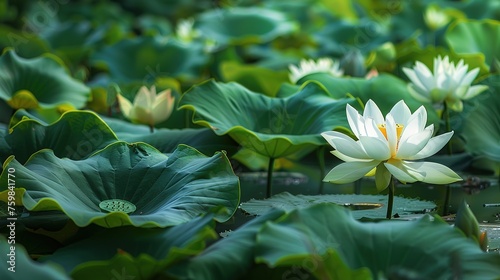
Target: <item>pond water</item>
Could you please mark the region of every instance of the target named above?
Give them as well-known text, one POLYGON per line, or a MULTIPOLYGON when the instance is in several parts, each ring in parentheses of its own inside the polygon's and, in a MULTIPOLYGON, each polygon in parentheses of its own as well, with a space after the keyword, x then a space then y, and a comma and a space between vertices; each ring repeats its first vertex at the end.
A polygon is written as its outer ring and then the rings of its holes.
MULTIPOLYGON (((432 185, 420 183, 406 184, 397 184, 395 195, 410 198, 416 198, 422 200, 433 201, 438 206, 434 213, 444 214, 444 205, 447 192, 449 190, 449 199, 445 218, 451 224, 453 223, 454 215, 464 199, 469 205, 481 225, 481 229, 487 231, 489 242, 489 250, 500 251, 500 188, 498 184, 498 178, 491 176, 474 176, 470 174, 460 174, 464 181, 450 185, 448 190, 445 185, 432 185), (496 207, 484 207, 485 204, 489 204, 496 207)), ((320 173, 316 167, 298 166, 295 170, 275 171, 273 177, 273 194, 288 192, 292 194, 317 195, 320 190, 320 173)), ((237 174, 240 178, 241 186, 241 202, 245 202, 251 199, 264 199, 266 192, 267 172, 241 172, 237 174)), ((323 183, 323 194, 377 194, 373 178, 365 178, 355 183, 340 185, 327 183, 323 183)), ((234 229, 235 224, 243 223, 252 218, 238 210, 232 221, 227 226, 234 229)), ((380 194, 388 194, 384 192, 380 194)))

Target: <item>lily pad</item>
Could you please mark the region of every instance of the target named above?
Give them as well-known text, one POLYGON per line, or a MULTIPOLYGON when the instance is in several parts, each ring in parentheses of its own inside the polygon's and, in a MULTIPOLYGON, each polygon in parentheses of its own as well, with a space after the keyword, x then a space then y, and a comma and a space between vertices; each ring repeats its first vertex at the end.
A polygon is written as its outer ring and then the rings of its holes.
MULTIPOLYGON (((365 195, 343 194, 311 195, 293 195, 287 192, 285 192, 275 195, 268 199, 260 200, 252 199, 247 202, 241 203, 240 208, 247 213, 253 215, 261 215, 273 209, 278 209, 290 212, 296 209, 306 208, 318 204, 328 203, 345 206, 346 208, 353 209, 352 214, 357 219, 363 218, 378 219, 385 217, 387 210, 387 196, 381 195, 365 195)), ((434 202, 394 196, 393 213, 397 213, 399 216, 412 215, 418 213, 427 213, 437 208, 437 206, 434 202)))
POLYGON ((179 104, 179 109, 189 109, 194 111, 193 118, 194 123, 209 127, 218 135, 228 134, 241 145, 267 157, 277 158, 287 156, 299 151, 311 150, 326 143, 319 133, 337 128, 348 126, 345 111, 346 104, 354 104, 355 100, 350 98, 334 99, 318 83, 308 83, 297 93, 287 98, 272 98, 251 91, 236 83, 220 83, 210 80, 192 88, 183 95, 179 104))
POLYGON ((103 48, 91 56, 91 62, 94 66, 108 70, 113 81, 119 83, 127 83, 135 81, 150 82, 162 77, 166 77, 191 78, 198 77, 207 60, 201 48, 195 45, 185 45, 173 39, 163 40, 159 37, 140 37, 136 38, 123 40, 113 45, 103 48))
POLYGON ((46 148, 53 150, 54 154, 59 157, 66 157, 77 160, 84 158, 118 140, 116 136, 113 132, 99 116, 92 112, 88 111, 72 111, 64 113, 57 122, 47 125, 33 119, 24 118, 9 129, 9 133, 0 139, 0 161, 3 162, 11 155, 15 155, 17 161, 24 163, 33 153, 46 148))
POLYGON ((82 108, 90 96, 90 88, 86 87, 83 83, 72 78, 67 72, 61 61, 56 57, 48 54, 31 59, 20 58, 13 50, 9 50, 0 57, 0 98, 8 103, 12 108, 17 109, 23 108, 27 109, 44 108, 59 108, 67 110, 69 108, 82 108))
POLYGON ((485 56, 486 64, 491 66, 495 60, 500 60, 500 22, 493 20, 485 19, 480 21, 460 21, 451 26, 447 31, 445 35, 445 39, 451 49, 458 53, 481 53, 485 56))
POLYGON ((202 35, 213 40, 222 45, 231 44, 239 45, 240 44, 255 44, 268 42, 280 36, 293 32, 296 28, 295 24, 287 19, 284 13, 270 9, 253 7, 232 7, 227 9, 213 9, 199 15, 196 22, 196 27, 202 35))
POLYGON ((128 225, 140 227, 165 227, 187 222, 200 215, 215 211, 215 220, 223 222, 230 218, 238 206, 239 200, 239 183, 225 154, 217 153, 211 157, 207 157, 189 146, 181 145, 168 157, 149 145, 142 143, 128 144, 124 142, 115 142, 84 160, 76 161, 66 158, 57 158, 51 150, 43 150, 36 153, 23 166, 13 156, 8 158, 4 164, 4 171, 0 179, 5 193, 7 186, 7 170, 14 167, 16 174, 16 188, 26 189, 21 204, 30 211, 61 210, 80 227, 94 223, 104 227, 114 227, 128 225), (128 214, 120 210, 111 212, 98 206, 103 202, 111 199, 118 199, 126 201, 135 206, 136 210, 128 214))
POLYGON ((0 257, 1 264, 0 265, 0 278, 4 280, 27 279, 31 279, 36 275, 37 279, 69 280, 70 278, 61 269, 61 268, 53 264, 41 264, 33 261, 28 254, 22 245, 8 242, 6 238, 2 235, 0 235, 0 250, 2 253, 0 257), (8 263, 12 260, 9 254, 13 255, 13 263, 8 263))
POLYGON ((49 262, 56 263, 64 267, 67 273, 71 275, 73 279, 112 279, 119 275, 125 275, 129 278, 150 279, 174 263, 200 253, 205 247, 205 242, 216 238, 212 217, 208 216, 195 219, 189 222, 166 229, 150 229, 127 227, 109 229, 98 232, 90 237, 67 246, 46 257, 42 258, 42 262, 49 262))
POLYGON ((415 221, 389 221, 361 223, 353 218, 346 209, 335 205, 319 204, 308 208, 295 210, 275 222, 268 222, 257 235, 257 261, 265 263, 270 266, 299 266, 311 272, 317 277, 321 275, 325 279, 340 279, 334 277, 339 271, 340 266, 344 274, 348 270, 371 270, 371 277, 367 277, 362 271, 357 271, 364 277, 351 279, 450 279, 459 276, 465 279, 493 279, 500 275, 500 255, 484 253, 475 242, 464 237, 463 233, 437 218, 427 215, 415 221))

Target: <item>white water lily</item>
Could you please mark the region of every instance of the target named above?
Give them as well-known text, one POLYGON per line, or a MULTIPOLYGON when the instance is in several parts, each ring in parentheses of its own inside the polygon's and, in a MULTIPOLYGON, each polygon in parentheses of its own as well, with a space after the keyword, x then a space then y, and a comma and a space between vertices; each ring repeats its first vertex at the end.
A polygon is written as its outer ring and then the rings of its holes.
POLYGON ((449 109, 459 112, 463 111, 463 105, 462 100, 466 100, 476 96, 488 88, 486 85, 479 85, 471 86, 471 84, 479 72, 479 67, 467 72, 468 67, 462 59, 457 64, 450 62, 448 55, 443 58, 440 57, 434 58, 434 72, 431 72, 428 67, 421 62, 417 61, 413 69, 403 68, 404 73, 407 75, 411 82, 409 86, 409 90, 413 97, 422 102, 429 102, 442 104, 444 101, 449 109))
POLYGON ((135 97, 133 104, 126 98, 119 94, 117 96, 120 108, 125 117, 136 123, 148 124, 151 128, 156 124, 168 119, 173 110, 175 97, 172 97, 170 88, 157 94, 155 86, 153 86, 149 89, 143 85, 139 90, 135 97))
POLYGON ((432 124, 426 127, 427 113, 423 105, 412 114, 407 105, 402 101, 398 102, 384 118, 380 110, 373 101, 368 100, 362 116, 353 106, 347 105, 346 111, 349 124, 354 134, 359 140, 354 140, 350 137, 340 132, 332 131, 322 133, 322 135, 335 150, 331 152, 337 157, 345 162, 334 167, 325 177, 324 181, 343 184, 358 180, 376 168, 375 176, 377 189, 381 191, 388 187, 392 176, 404 183, 410 183, 418 181, 434 184, 446 184, 462 180, 457 174, 447 167, 438 163, 417 161, 437 153, 452 137, 453 131, 432 138, 434 128, 432 124))
POLYGON ((300 61, 299 66, 291 65, 289 67, 290 75, 289 73, 289 78, 292 83, 295 83, 302 78, 309 74, 316 73, 328 73, 335 77, 339 77, 343 75, 343 71, 340 67, 339 61, 335 61, 329 58, 319 58, 316 62, 312 59, 308 60, 304 59, 300 61))

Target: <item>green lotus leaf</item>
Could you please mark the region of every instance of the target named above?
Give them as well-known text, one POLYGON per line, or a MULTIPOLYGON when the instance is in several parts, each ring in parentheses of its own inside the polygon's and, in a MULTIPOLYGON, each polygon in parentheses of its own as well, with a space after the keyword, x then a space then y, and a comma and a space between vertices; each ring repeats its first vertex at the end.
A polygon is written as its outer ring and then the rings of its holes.
POLYGON ((25 58, 34 58, 39 56, 49 51, 49 47, 47 46, 46 42, 36 35, 24 32, 5 25, 0 25, 0 50, 5 50, 3 49, 9 48, 13 49, 19 55, 25 58), (29 34, 29 36, 25 35, 29 34))
POLYGON ((325 73, 318 73, 314 74, 310 74, 299 80, 298 84, 308 81, 318 81, 336 98, 340 98, 348 94, 360 99, 365 104, 370 98, 378 105, 383 114, 387 114, 394 105, 402 99, 413 112, 423 105, 427 110, 429 123, 439 123, 439 118, 436 112, 430 104, 423 104, 412 97, 407 88, 407 84, 402 80, 394 76, 387 74, 383 74, 368 80, 361 78, 344 78, 334 77, 325 73))
POLYGON ((176 279, 239 279, 249 273, 254 263, 255 254, 254 253, 256 237, 258 232, 266 222, 275 220, 283 215, 283 211, 277 210, 256 218, 230 233, 228 237, 219 240, 200 254, 194 257, 168 269, 167 273, 175 276, 176 279))
POLYGON ((319 85, 315 83, 310 83, 304 86, 301 91, 287 98, 272 98, 251 91, 236 83, 219 83, 212 80, 208 80, 192 88, 183 95, 179 104, 179 109, 189 109, 194 111, 193 122, 209 127, 218 135, 228 134, 241 145, 267 157, 277 158, 286 156, 302 150, 311 150, 326 143, 319 133, 331 130, 335 128, 348 126, 345 114, 345 108, 348 103, 354 104, 354 99, 334 99, 319 85))
POLYGON ((139 227, 165 227, 183 223, 208 212, 215 212, 216 221, 225 221, 231 217, 239 204, 239 183, 225 154, 220 152, 210 157, 205 156, 190 146, 181 145, 168 157, 149 145, 142 143, 128 144, 124 142, 115 142, 84 160, 75 161, 67 158, 57 158, 51 150, 43 150, 36 153, 22 166, 13 156, 8 158, 4 164, 4 171, 0 179, 2 190, 6 193, 8 170, 15 169, 16 187, 26 189, 21 204, 30 211, 61 210, 80 227, 93 223, 106 227, 114 227, 126 225, 133 225, 139 227))
POLYGON ((494 59, 500 60, 500 21, 485 19, 480 21, 460 21, 450 26, 445 35, 445 39, 451 49, 458 53, 483 53, 487 65, 491 65, 494 63, 494 59))
POLYGON ((60 268, 52 264, 42 264, 32 261, 28 254, 23 246, 17 243, 12 243, 7 238, 0 234, 0 250, 2 253, 0 257, 1 264, 0 265, 0 278, 4 280, 29 279, 52 280, 61 280, 59 279, 69 280, 70 278, 61 271, 60 268), (14 256, 13 262, 9 263, 11 260, 10 254, 14 256), (11 251, 13 247, 15 251, 11 251))
POLYGON ((222 45, 231 44, 239 45, 242 44, 255 44, 268 42, 280 36, 292 33, 296 28, 295 24, 287 19, 284 13, 270 9, 253 7, 232 7, 224 9, 213 9, 199 15, 196 22, 196 27, 202 35, 213 40, 222 45))
POLYGON ((64 267, 67 273, 71 275, 73 279, 112 279, 120 275, 138 279, 150 279, 174 263, 200 253, 205 247, 205 242, 216 238, 212 217, 207 216, 193 219, 189 222, 165 229, 150 229, 127 227, 114 228, 98 232, 90 237, 69 245, 42 259, 41 262, 51 262, 56 263, 64 267))
POLYGON ((255 92, 261 92, 268 96, 275 97, 282 84, 289 81, 288 72, 284 71, 277 71, 261 67, 249 65, 242 65, 233 61, 228 61, 221 63, 221 74, 225 82, 236 82, 242 85, 248 89, 255 92))
POLYGON ((24 108, 28 109, 39 108, 53 108, 57 107, 62 109, 75 108, 82 108, 90 96, 90 89, 80 82, 70 77, 60 60, 55 57, 50 55, 46 55, 31 59, 20 58, 13 50, 9 50, 0 57, 0 98, 8 103, 12 108, 17 109, 24 108))
MULTIPOLYGON (((87 59, 91 52, 100 45, 103 45, 105 37, 105 31, 101 25, 97 31, 89 21, 66 21, 43 29, 39 34, 40 37, 44 39, 51 48, 53 53, 59 57, 73 70, 77 68, 80 63, 87 59)), ((108 30, 111 27, 107 26, 108 30)))
POLYGON ((54 154, 60 158, 65 157, 72 159, 82 159, 118 140, 116 136, 113 132, 99 116, 92 112, 88 111, 70 111, 63 114, 61 118, 56 122, 49 125, 44 124, 36 120, 25 118, 9 129, 9 133, 0 139, 0 161, 3 162, 11 155, 15 155, 17 161, 24 163, 33 153, 46 148, 53 150, 54 154))
POLYGON ((390 40, 386 30, 382 28, 372 28, 376 24, 374 21, 367 18, 363 18, 355 22, 343 20, 332 20, 327 23, 313 35, 318 43, 320 53, 332 54, 333 56, 340 57, 350 50, 356 50, 365 53, 377 47, 390 40))
MULTIPOLYGON (((273 209, 278 209, 290 212, 296 209, 306 208, 313 205, 325 203, 341 205, 353 210, 352 214, 355 218, 359 219, 363 218, 378 219, 385 217, 387 210, 387 196, 381 195, 363 195, 341 194, 311 195, 293 195, 287 192, 284 192, 263 200, 252 199, 249 201, 241 203, 240 208, 247 213, 253 215, 261 215, 273 209)), ((402 217, 419 213, 426 213, 438 208, 434 202, 395 196, 392 211, 402 217)))
POLYGON ((466 116, 462 136, 465 140, 465 150, 475 156, 474 165, 481 168, 492 171, 496 174, 500 174, 500 96, 499 92, 500 88, 500 76, 493 76, 482 82, 490 87, 488 92, 476 97, 474 100, 475 105, 470 113, 466 116))
POLYGON ((338 266, 346 266, 351 269, 355 270, 368 268, 371 272, 371 279, 451 279, 459 275, 464 279, 494 279, 500 275, 500 255, 484 253, 475 242, 465 237, 463 233, 437 218, 427 215, 415 221, 389 221, 361 223, 354 219, 347 210, 335 205, 320 204, 308 208, 295 210, 275 222, 268 222, 257 235, 257 261, 273 266, 287 265, 285 266, 298 265, 312 272, 315 276, 336 275, 338 266), (339 259, 328 261, 329 251, 338 254, 339 259), (311 259, 316 261, 311 264, 311 259))
POLYGON ((156 129, 152 134, 149 127, 145 125, 134 124, 113 118, 106 117, 102 117, 115 133, 119 139, 130 143, 137 142, 143 142, 151 145, 163 153, 170 153, 174 151, 179 144, 183 144, 188 145, 198 150, 204 154, 212 154, 217 151, 224 150, 229 154, 233 154, 236 150, 238 146, 230 136, 217 136, 213 131, 208 128, 196 128, 174 129, 160 128, 156 129))
POLYGON ((112 81, 119 83, 128 83, 134 81, 153 81, 158 78, 165 77, 192 78, 198 77, 207 60, 201 48, 195 45, 185 45, 172 39, 166 41, 158 37, 138 37, 136 38, 123 40, 113 45, 103 48, 91 56, 91 63, 97 67, 104 68, 109 71, 112 81))

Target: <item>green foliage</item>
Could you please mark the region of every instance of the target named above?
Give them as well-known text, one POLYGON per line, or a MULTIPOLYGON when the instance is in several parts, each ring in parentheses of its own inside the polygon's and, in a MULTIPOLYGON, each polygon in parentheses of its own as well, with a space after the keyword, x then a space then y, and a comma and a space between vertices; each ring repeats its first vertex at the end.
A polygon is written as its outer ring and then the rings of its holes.
POLYGON ((201 214, 214 212, 216 221, 225 221, 231 217, 239 204, 239 181, 233 172, 226 156, 222 152, 210 157, 205 156, 189 146, 181 145, 168 157, 152 147, 143 143, 128 144, 124 142, 115 142, 84 160, 76 161, 69 159, 56 157, 51 150, 42 150, 34 154, 23 167, 12 155, 4 164, 4 171, 0 179, 3 192, 7 192, 8 168, 16 169, 16 187, 26 189, 21 204, 30 211, 61 210, 80 227, 94 223, 104 227, 117 227, 125 225, 132 225, 140 227, 166 227, 186 222, 201 214), (121 199, 129 202, 136 206, 136 210, 129 214, 119 211, 105 212, 100 206, 101 202, 110 199, 121 199))
POLYGON ((310 83, 302 87, 298 93, 286 98, 272 98, 250 91, 236 83, 220 83, 210 80, 194 87, 182 96, 179 109, 191 109, 194 113, 192 122, 209 127, 218 135, 228 134, 241 145, 267 157, 277 158, 287 156, 299 151, 310 150, 325 143, 319 133, 337 128, 348 126, 345 114, 345 106, 349 103, 354 104, 354 100, 349 98, 335 99, 331 96, 319 85, 315 83, 310 83))

